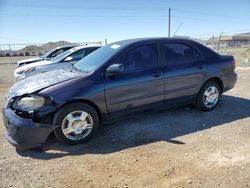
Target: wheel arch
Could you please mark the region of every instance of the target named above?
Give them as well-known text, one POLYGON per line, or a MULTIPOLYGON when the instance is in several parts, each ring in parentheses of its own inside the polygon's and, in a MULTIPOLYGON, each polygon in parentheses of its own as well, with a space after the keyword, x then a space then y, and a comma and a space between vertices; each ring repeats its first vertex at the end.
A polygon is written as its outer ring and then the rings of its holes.
POLYGON ((221 92, 222 93, 223 93, 224 87, 223 81, 218 77, 210 77, 212 78, 208 78, 202 85, 201 88, 207 83, 212 81, 213 82, 217 83, 219 85, 221 92))
POLYGON ((94 109, 97 113, 101 124, 103 120, 103 119, 101 111, 97 105, 93 102, 89 100, 83 99, 73 99, 75 100, 71 100, 66 102, 57 109, 56 113, 61 109, 66 106, 73 103, 83 103, 87 104, 93 108, 94 108, 94 109))

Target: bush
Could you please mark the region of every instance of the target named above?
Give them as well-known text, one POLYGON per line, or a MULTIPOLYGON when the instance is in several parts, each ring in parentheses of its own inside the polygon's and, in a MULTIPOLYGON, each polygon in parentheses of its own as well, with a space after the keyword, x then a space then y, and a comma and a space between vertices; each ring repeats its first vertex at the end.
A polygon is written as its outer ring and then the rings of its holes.
POLYGON ((25 56, 30 56, 30 52, 25 52, 25 56))
POLYGON ((24 56, 24 54, 25 53, 21 52, 20 51, 19 56, 24 56))

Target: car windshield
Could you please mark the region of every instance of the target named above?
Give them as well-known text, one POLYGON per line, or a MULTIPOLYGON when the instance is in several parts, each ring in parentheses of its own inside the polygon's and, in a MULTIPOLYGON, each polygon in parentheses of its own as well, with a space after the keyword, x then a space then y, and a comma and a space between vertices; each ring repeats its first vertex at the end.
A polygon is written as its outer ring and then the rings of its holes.
POLYGON ((50 50, 40 57, 44 58, 47 58, 54 50, 53 48, 52 50, 50 50))
POLYGON ((102 65, 112 56, 120 49, 120 45, 114 44, 110 45, 108 45, 100 48, 95 51, 89 55, 82 59, 74 65, 76 69, 77 70, 81 72, 89 72, 93 71, 102 65))
POLYGON ((64 57, 66 57, 74 51, 75 50, 68 50, 64 52, 51 59, 51 61, 58 61, 62 59, 64 57))

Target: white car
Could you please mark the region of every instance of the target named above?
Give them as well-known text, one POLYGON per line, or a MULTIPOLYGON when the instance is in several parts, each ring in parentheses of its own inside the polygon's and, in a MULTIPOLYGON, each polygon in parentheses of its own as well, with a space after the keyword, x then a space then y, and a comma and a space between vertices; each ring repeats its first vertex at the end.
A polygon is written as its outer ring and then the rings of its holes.
POLYGON ((22 66, 17 68, 14 72, 14 75, 17 81, 33 75, 40 73, 42 73, 57 69, 66 68, 70 66, 72 64, 74 64, 83 58, 97 49, 101 47, 102 46, 79 46, 70 49, 64 52, 50 60, 41 61, 25 65, 22 66))
POLYGON ((18 62, 17 63, 17 67, 18 67, 28 64, 36 62, 45 60, 49 60, 66 51, 79 45, 72 44, 72 45, 61 46, 53 49, 45 53, 44 55, 40 56, 27 59, 22 60, 18 62))

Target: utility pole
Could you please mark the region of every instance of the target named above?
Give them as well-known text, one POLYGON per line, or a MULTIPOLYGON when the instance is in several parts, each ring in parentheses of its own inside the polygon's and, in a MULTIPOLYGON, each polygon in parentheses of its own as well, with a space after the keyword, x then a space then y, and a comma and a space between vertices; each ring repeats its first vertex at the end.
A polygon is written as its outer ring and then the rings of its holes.
POLYGON ((218 40, 217 53, 219 52, 220 46, 220 42, 222 34, 223 36, 223 31, 219 36, 218 40))
POLYGON ((169 8, 168 13, 169 11, 169 15, 168 19, 169 17, 168 22, 168 36, 170 39, 170 34, 171 20, 171 8, 169 8))
POLYGON ((11 60, 10 64, 11 63, 12 64, 13 63, 12 54, 13 56, 11 46, 9 43, 8 47, 9 45, 9 52, 11 60))

